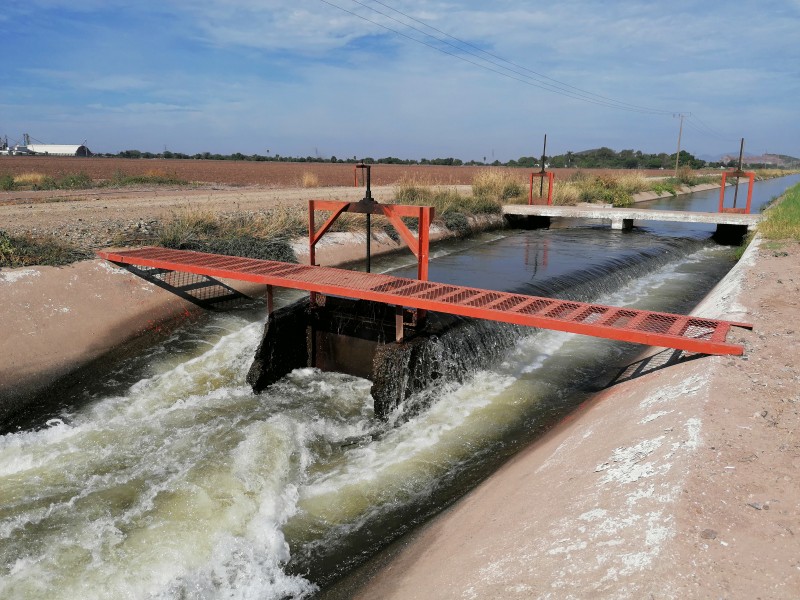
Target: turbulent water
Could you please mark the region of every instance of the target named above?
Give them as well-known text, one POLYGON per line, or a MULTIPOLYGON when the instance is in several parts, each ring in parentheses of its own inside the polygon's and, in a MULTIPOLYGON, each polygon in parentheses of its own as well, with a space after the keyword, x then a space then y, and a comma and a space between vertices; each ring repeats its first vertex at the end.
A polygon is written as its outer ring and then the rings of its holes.
MULTIPOLYGON (((462 383, 441 382, 429 407, 408 419, 398 414, 385 423, 373 419, 370 381, 311 369, 298 370, 257 396, 244 381, 263 327, 258 308, 213 316, 147 353, 123 362, 88 389, 79 390, 72 407, 45 424, 0 436, 0 598, 295 598, 308 596, 466 491, 519 447, 609 379, 638 350, 631 345, 547 331, 532 332, 517 339, 500 363, 469 374, 462 383)), ((686 311, 731 265, 728 251, 698 240, 587 229, 516 233, 473 248, 471 242, 442 251, 432 266, 432 279, 582 299, 661 310, 686 311)), ((482 335, 474 351, 492 339, 482 335)))

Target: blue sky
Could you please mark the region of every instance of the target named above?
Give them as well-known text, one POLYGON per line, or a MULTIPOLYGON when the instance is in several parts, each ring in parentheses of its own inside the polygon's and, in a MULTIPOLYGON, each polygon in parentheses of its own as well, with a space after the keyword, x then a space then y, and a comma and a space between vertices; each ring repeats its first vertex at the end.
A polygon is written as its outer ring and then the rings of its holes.
POLYGON ((5 0, 0 13, 2 92, 0 99, 0 132, 16 142, 24 132, 48 143, 87 143, 94 152, 130 150, 261 154, 420 158, 507 159, 541 153, 542 135, 548 133, 548 154, 600 147, 675 152, 679 122, 674 113, 687 113, 681 147, 699 155, 736 151, 742 136, 748 153, 775 152, 800 156, 800 0, 662 2, 566 0, 555 3, 517 0, 478 1, 334 0, 196 0, 190 3, 170 0, 5 0), (609 100, 643 108, 646 112, 609 107, 609 100), (555 80, 562 94, 541 89, 555 80), (569 97, 565 90, 593 101, 569 97))

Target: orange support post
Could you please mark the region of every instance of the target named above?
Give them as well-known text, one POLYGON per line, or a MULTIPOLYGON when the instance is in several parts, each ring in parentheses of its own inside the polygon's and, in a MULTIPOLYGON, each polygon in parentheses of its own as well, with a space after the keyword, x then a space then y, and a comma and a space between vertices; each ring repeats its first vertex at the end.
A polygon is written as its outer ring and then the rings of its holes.
POLYGON ((538 198, 534 199, 533 192, 534 177, 542 178, 547 177, 548 181, 548 193, 546 201, 546 205, 552 205, 553 197, 554 174, 551 172, 540 171, 542 172, 531 172, 530 177, 529 199, 528 204, 532 205, 535 203, 540 204, 544 204, 545 198, 538 198), (536 199, 539 202, 535 202, 536 199))
POLYGON ((719 206, 719 213, 725 213, 750 214, 755 175, 755 172, 733 171, 722 173, 719 206), (728 208, 724 207, 726 180, 728 176, 737 177, 737 187, 739 177, 748 177, 748 191, 746 204, 745 208, 738 208, 735 206, 736 202, 736 191, 734 198, 734 206, 728 208))

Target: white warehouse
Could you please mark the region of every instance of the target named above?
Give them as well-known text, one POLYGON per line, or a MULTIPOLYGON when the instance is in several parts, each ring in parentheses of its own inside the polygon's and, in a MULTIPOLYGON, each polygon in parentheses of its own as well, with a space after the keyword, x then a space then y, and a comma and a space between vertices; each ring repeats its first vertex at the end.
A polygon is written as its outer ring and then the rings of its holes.
POLYGON ((36 143, 34 144, 28 144, 27 148, 29 152, 38 155, 63 156, 77 156, 84 157, 91 156, 90 150, 84 145, 70 145, 40 144, 36 143))

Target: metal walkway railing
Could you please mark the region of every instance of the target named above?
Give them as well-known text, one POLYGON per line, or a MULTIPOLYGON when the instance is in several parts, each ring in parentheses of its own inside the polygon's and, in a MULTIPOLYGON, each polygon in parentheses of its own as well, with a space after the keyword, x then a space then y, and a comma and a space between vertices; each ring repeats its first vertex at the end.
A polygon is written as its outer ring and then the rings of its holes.
POLYGON ((119 252, 103 251, 97 253, 100 257, 116 263, 158 268, 309 291, 324 294, 374 301, 401 307, 420 309, 547 329, 708 354, 743 355, 743 346, 725 341, 732 326, 751 329, 753 325, 728 321, 546 298, 395 277, 390 275, 358 272, 328 267, 310 266, 197 252, 149 247, 119 252))

